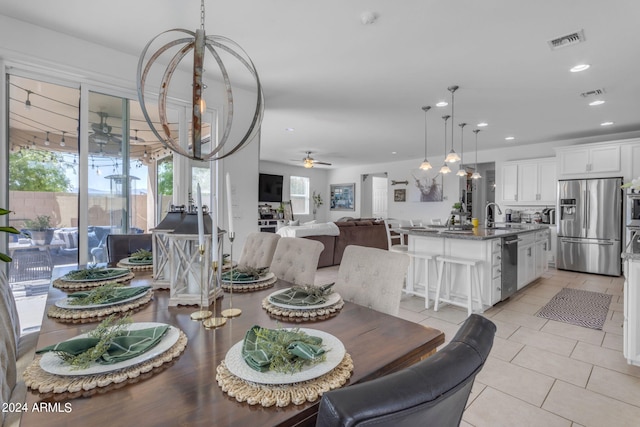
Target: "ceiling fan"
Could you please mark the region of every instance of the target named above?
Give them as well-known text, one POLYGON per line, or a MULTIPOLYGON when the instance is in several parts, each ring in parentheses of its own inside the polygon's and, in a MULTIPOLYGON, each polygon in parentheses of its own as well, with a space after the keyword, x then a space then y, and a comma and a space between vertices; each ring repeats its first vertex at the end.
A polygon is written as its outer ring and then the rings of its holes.
POLYGON ((111 133, 112 126, 108 125, 107 122, 108 114, 104 112, 98 112, 100 119, 100 123, 91 123, 91 127, 94 133, 89 136, 90 141, 100 146, 101 152, 104 145, 110 142, 114 142, 120 145, 121 141, 120 135, 111 133))
POLYGON ((310 156, 311 152, 312 151, 307 151, 306 153, 306 157, 302 159, 303 165, 306 168, 311 168, 315 165, 331 165, 331 163, 320 161, 314 159, 310 156))

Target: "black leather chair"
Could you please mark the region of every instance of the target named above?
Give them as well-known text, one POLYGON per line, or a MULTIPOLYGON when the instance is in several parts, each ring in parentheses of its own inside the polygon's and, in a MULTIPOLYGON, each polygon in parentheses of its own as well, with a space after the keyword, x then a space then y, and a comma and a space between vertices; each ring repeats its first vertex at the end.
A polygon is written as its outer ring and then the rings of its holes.
POLYGON ((107 247, 108 264, 111 266, 115 266, 121 260, 128 257, 135 252, 141 249, 152 251, 152 235, 147 233, 148 234, 109 234, 106 241, 107 247))
POLYGON ((487 358, 493 343, 496 327, 489 319, 474 314, 467 319, 449 344, 432 356, 410 367, 386 376, 367 382, 334 390, 324 394, 320 404, 316 427, 359 426, 385 426, 402 427, 429 426, 446 427, 459 425, 474 380, 487 358))

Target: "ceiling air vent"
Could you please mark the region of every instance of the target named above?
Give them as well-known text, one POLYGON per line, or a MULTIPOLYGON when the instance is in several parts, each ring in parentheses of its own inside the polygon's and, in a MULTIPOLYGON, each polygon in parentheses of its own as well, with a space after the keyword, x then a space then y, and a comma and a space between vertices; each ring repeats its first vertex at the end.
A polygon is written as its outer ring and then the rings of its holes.
POLYGON ((605 90, 603 89, 597 89, 593 90, 581 93, 580 96, 584 97, 584 98, 601 95, 605 93, 605 90))
POLYGON ((585 41, 584 31, 580 29, 580 31, 559 37, 548 41, 549 46, 553 50, 583 42, 585 41))

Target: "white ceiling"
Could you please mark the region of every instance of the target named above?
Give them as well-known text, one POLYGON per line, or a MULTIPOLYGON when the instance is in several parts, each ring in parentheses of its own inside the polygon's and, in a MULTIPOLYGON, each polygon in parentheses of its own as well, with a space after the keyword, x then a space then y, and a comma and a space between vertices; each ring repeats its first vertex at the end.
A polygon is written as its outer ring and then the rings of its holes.
MULTIPOLYGON (((333 167, 421 158, 424 152, 424 105, 434 106, 428 114, 429 158, 439 165, 444 151, 442 115, 451 113, 450 107, 434 108, 437 101, 451 99, 447 86, 459 85, 455 98, 455 148, 460 151, 459 122, 466 122, 464 145, 471 149, 474 125, 483 120, 489 124, 479 135, 479 149, 589 137, 613 138, 605 135, 640 131, 640 1, 634 0, 402 0, 243 0, 207 1, 206 6, 206 33, 228 36, 242 46, 253 60, 264 87, 266 107, 262 130, 261 159, 279 162, 302 158, 307 150, 319 160, 333 163, 333 167), (548 40, 584 29, 586 42, 551 51, 548 40), (604 88, 603 105, 590 107, 580 93, 604 88), (361 14, 371 11, 379 16, 374 24, 362 25, 361 14), (569 68, 579 63, 589 63, 592 68, 581 73, 569 73, 569 68), (601 127, 600 122, 615 121, 613 126, 601 127), (516 138, 512 143, 504 140, 509 134, 516 138)), ((200 20, 200 2, 196 0, 111 0, 105 3, 76 0, 0 0, 0 13, 138 56, 149 39, 170 28, 198 29, 200 20)))

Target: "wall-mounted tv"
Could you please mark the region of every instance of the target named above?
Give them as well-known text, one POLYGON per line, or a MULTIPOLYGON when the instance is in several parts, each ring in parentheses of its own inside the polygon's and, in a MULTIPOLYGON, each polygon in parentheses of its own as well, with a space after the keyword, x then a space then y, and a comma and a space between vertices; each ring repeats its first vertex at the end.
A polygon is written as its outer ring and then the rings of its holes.
POLYGON ((283 176, 279 175, 275 175, 259 173, 259 202, 282 202, 283 176))

